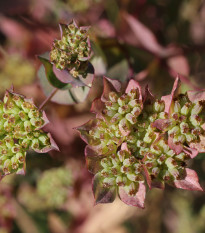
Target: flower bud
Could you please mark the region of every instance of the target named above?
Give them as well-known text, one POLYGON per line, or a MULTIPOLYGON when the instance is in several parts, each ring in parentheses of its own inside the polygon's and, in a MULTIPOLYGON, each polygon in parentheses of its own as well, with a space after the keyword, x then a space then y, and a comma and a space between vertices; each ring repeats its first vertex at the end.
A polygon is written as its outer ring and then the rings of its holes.
POLYGON ((111 102, 117 102, 118 100, 118 95, 114 92, 110 92, 109 94, 109 98, 111 102))
POLYGON ((112 177, 108 177, 103 179, 103 184, 105 187, 109 187, 115 185, 115 178, 114 177, 110 178, 112 177))
POLYGON ((179 102, 177 101, 175 101, 174 104, 174 112, 179 113, 181 112, 181 106, 179 102))
POLYGON ((195 103, 191 111, 191 115, 197 115, 202 111, 203 107, 200 103, 201 102, 197 102, 196 105, 195 103))
POLYGON ((192 125, 195 126, 200 126, 202 122, 202 119, 197 115, 191 115, 189 119, 192 125))
POLYGON ((188 115, 190 108, 189 104, 185 104, 181 109, 181 114, 185 115, 186 117, 188 115))
POLYGON ((124 189, 129 196, 133 196, 136 195, 136 194, 138 190, 139 184, 135 182, 132 182, 128 185, 124 186, 124 189))
POLYGON ((125 185, 127 182, 127 178, 124 176, 117 176, 116 179, 116 184, 119 186, 125 186, 125 185))
POLYGON ((158 100, 157 100, 154 102, 153 109, 155 112, 163 112, 165 107, 164 101, 158 100))
POLYGON ((19 163, 22 163, 20 164, 24 163, 25 159, 25 154, 27 153, 22 153, 20 152, 16 154, 16 157, 19 163))
POLYGON ((127 113, 125 117, 131 124, 135 124, 137 121, 137 120, 136 116, 130 113, 128 113, 128 115, 127 113))

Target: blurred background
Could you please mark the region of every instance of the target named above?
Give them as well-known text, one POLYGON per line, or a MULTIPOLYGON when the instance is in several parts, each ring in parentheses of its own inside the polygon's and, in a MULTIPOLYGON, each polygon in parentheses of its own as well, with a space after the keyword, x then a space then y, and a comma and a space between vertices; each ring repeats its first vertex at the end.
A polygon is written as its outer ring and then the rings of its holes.
MULTIPOLYGON (((52 46, 52 40, 61 38, 58 23, 69 23, 73 18, 81 26, 91 25, 90 36, 92 43, 93 54, 91 61, 95 69, 95 77, 92 88, 82 99, 72 104, 59 101, 51 102, 45 106, 45 110, 51 123, 49 128, 61 151, 47 154, 39 154, 32 152, 27 153, 27 176, 13 175, 5 177, 0 184, 0 233, 95 233, 205 233, 205 193, 178 190, 168 187, 164 191, 156 189, 148 191, 144 210, 127 206, 118 200, 111 204, 94 206, 94 200, 91 187, 92 175, 87 172, 84 156, 84 150, 85 144, 73 128, 82 124, 93 116, 89 111, 93 99, 100 96, 102 89, 102 75, 119 80, 126 83, 131 76, 143 86, 149 84, 151 90, 157 96, 165 95, 170 92, 175 78, 178 73, 182 82, 181 91, 205 88, 205 2, 201 0, 100 0, 7 0, 0 2, 0 94, 2 98, 5 90, 13 84, 16 91, 34 99, 36 104, 40 105, 46 97, 46 85, 38 77, 38 71, 40 64, 36 56, 50 50, 52 46)), ((205 164, 204 155, 200 153, 189 165, 198 172, 201 185, 205 188, 205 164)))

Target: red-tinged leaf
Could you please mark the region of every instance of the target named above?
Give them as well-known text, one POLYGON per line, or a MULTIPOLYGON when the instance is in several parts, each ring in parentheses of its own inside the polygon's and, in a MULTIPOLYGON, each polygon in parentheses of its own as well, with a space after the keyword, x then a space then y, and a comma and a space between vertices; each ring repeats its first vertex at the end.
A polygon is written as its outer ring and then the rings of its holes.
POLYGON ((104 107, 104 103, 102 102, 101 98, 96 98, 98 99, 95 99, 92 103, 90 111, 93 113, 96 113, 94 114, 100 115, 101 114, 104 107))
POLYGON ((184 179, 182 180, 178 180, 174 181, 174 183, 175 187, 188 190, 199 191, 203 191, 203 190, 198 181, 198 177, 195 171, 191 169, 187 168, 186 169, 186 175, 184 179))
POLYGON ((90 136, 88 132, 89 132, 89 130, 95 127, 96 127, 97 119, 94 118, 94 119, 89 120, 89 121, 81 126, 74 128, 79 131, 82 139, 87 143, 89 143, 90 136))
POLYGON ((55 65, 53 65, 53 72, 58 80, 62 81, 61 82, 66 84, 69 83, 74 87, 85 86, 84 83, 83 83, 77 79, 72 76, 69 72, 68 70, 60 70, 55 67, 55 65))
POLYGON ((119 81, 110 79, 106 77, 104 77, 103 80, 103 87, 104 85, 103 93, 101 99, 103 102, 108 100, 109 98, 109 93, 112 92, 120 92, 121 88, 121 83, 119 81))
POLYGON ((152 94, 148 86, 149 85, 146 85, 145 90, 144 98, 143 99, 143 104, 145 102, 152 103, 155 99, 154 95, 152 94))
POLYGON ((183 151, 183 147, 184 148, 182 144, 176 144, 173 142, 173 138, 171 137, 169 137, 168 140, 168 144, 171 149, 177 154, 179 154, 183 151))
POLYGON ((133 89, 138 89, 139 91, 139 100, 143 101, 142 100, 142 92, 141 87, 138 82, 134 81, 136 80, 131 79, 129 82, 125 91, 125 93, 127 93, 133 89))
POLYGON ((205 136, 203 135, 201 135, 199 136, 200 140, 198 143, 191 143, 189 144, 190 148, 194 149, 198 149, 196 150, 200 153, 205 153, 205 136))
POLYGON ((188 76, 190 72, 190 69, 188 61, 186 57, 182 55, 178 55, 180 56, 174 56, 169 58, 167 61, 168 66, 172 68, 176 73, 188 76))
POLYGON ((163 47, 158 43, 156 38, 152 32, 144 25, 137 19, 132 16, 128 14, 125 14, 124 18, 133 32, 138 43, 144 48, 154 54, 161 57, 167 57, 176 52, 177 48, 171 47, 173 48, 165 48, 163 47))
POLYGON ((184 146, 184 147, 183 151, 190 156, 191 159, 195 158, 198 154, 199 153, 197 149, 193 148, 191 148, 184 146))
POLYGON ((163 131, 164 129, 165 131, 170 124, 170 120, 168 119, 159 119, 155 121, 151 124, 151 127, 156 128, 163 131))
POLYGON ((176 93, 179 81, 179 80, 178 76, 175 80, 172 90, 171 94, 166 96, 162 96, 161 101, 162 99, 165 103, 165 109, 164 111, 168 113, 169 114, 170 114, 170 110, 172 102, 173 102, 173 99, 176 93))
POLYGON ((91 147, 87 145, 85 148, 85 155, 87 167, 90 172, 94 174, 95 174, 99 171, 101 167, 100 162, 103 157, 105 157, 105 156, 97 154, 91 147))
POLYGON ((205 99, 205 90, 200 90, 202 91, 187 91, 187 94, 190 101, 193 102, 204 101, 205 99))
POLYGON ((99 173, 98 173, 94 176, 93 181, 93 192, 95 199, 95 205, 99 204, 100 203, 111 203, 115 200, 116 194, 116 188, 115 186, 107 188, 103 187, 102 180, 102 179, 99 173))
MULTIPOLYGON (((151 188, 151 178, 149 174, 148 170, 144 164, 143 166, 144 172, 148 187, 149 187, 150 190, 151 188)), ((144 157, 143 161, 147 158, 145 157, 144 157)))
POLYGON ((44 120, 44 124, 39 128, 42 128, 48 124, 49 122, 49 121, 46 115, 45 111, 42 111, 42 116, 43 114, 42 119, 44 120))
POLYGON ((129 196, 124 189, 124 187, 119 187, 119 196, 121 200, 122 201, 126 204, 131 206, 135 206, 143 209, 144 207, 144 202, 146 193, 146 189, 144 183, 140 182, 139 184, 139 188, 137 194, 136 192, 135 196, 129 196))
POLYGON ((52 137, 50 133, 47 134, 50 140, 50 144, 52 145, 48 146, 47 146, 41 149, 34 149, 34 151, 36 151, 38 153, 46 153, 52 150, 60 151, 59 150, 59 149, 57 145, 52 137))

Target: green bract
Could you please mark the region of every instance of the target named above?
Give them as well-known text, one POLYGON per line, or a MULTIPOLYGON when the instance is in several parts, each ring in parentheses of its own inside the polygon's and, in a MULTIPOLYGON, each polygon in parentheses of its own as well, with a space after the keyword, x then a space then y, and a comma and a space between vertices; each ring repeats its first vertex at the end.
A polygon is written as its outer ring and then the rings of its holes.
POLYGON ((72 75, 73 77, 77 77, 81 69, 86 68, 87 64, 87 60, 90 58, 91 52, 89 37, 87 32, 89 27, 80 27, 79 29, 74 20, 69 24, 68 25, 60 24, 60 26, 62 35, 61 36, 61 40, 55 40, 53 44, 53 47, 50 53, 50 61, 55 65, 57 69, 68 69, 72 75))
POLYGON ((41 111, 36 107, 31 99, 26 99, 25 97, 15 93, 11 90, 12 91, 6 91, 3 101, 4 102, 0 102, 0 154, 0 164, 1 176, 4 176, 14 172, 19 173, 25 173, 25 159, 27 150, 32 149, 39 153, 43 153, 47 152, 52 149, 57 149, 57 147, 49 133, 44 132, 41 128, 48 123, 45 113, 41 111))
POLYGON ((203 100, 193 102, 189 97, 190 93, 181 95, 176 95, 176 91, 178 79, 176 79, 171 95, 162 97, 161 100, 155 99, 147 87, 143 96, 139 84, 133 80, 129 81, 126 91, 122 89, 119 81, 104 78, 104 91, 101 99, 94 100, 91 110, 96 114, 96 118, 83 125, 78 128, 83 139, 88 145, 85 150, 86 158, 89 170, 95 174, 93 185, 93 190, 95 197, 97 203, 104 203, 113 201, 117 192, 122 201, 129 205, 144 207, 145 189, 144 181, 146 180, 149 188, 157 187, 164 188, 165 182, 176 187, 191 190, 203 190, 198 182, 198 178, 196 174, 193 170, 186 168, 188 159, 193 158, 197 155, 199 148, 202 150, 204 143, 201 137, 204 133, 203 100))

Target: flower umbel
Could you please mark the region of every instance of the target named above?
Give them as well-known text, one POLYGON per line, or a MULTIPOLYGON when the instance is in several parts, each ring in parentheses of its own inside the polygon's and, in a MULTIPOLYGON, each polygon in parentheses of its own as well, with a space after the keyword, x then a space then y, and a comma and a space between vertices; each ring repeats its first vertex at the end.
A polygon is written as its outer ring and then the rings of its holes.
POLYGON ((15 93, 11 90, 6 91, 3 101, 4 102, 0 102, 0 114, 1 118, 0 123, 0 163, 1 175, 2 177, 11 173, 25 173, 25 159, 27 150, 32 149, 37 152, 42 153, 47 152, 52 149, 58 149, 50 134, 45 132, 41 128, 48 123, 45 113, 41 111, 36 107, 31 99, 26 99, 25 97, 15 93))
POLYGON ((50 53, 50 60, 54 65, 55 63, 56 68, 61 70, 66 69, 68 69, 73 76, 73 77, 77 77, 80 71, 81 70, 87 66, 87 62, 90 57, 91 53, 90 41, 89 40, 88 31, 89 27, 81 27, 79 28, 76 24, 74 20, 69 24, 68 25, 60 24, 61 34, 61 40, 55 40, 53 43, 53 47, 50 53))
POLYGON ((146 87, 144 97, 138 83, 131 79, 127 87, 124 91, 118 81, 104 78, 104 91, 101 99, 96 99, 93 103, 91 110, 96 114, 96 118, 83 125, 78 128, 84 141, 88 144, 85 151, 88 168, 95 176, 93 182, 93 190, 96 203, 104 203, 113 201, 117 192, 122 201, 129 205, 137 206, 143 209, 146 190, 144 182, 146 180, 149 187, 164 188, 165 183, 180 188, 191 190, 203 190, 198 182, 198 178, 196 174, 193 170, 187 168, 187 160, 195 157, 202 148, 204 144, 202 136, 204 135, 204 119, 203 115, 204 111, 204 98, 194 102, 189 96, 195 94, 189 92, 185 94, 180 94, 176 95, 176 91, 178 83, 178 77, 176 80, 171 95, 162 97, 161 100, 155 98, 146 87))

